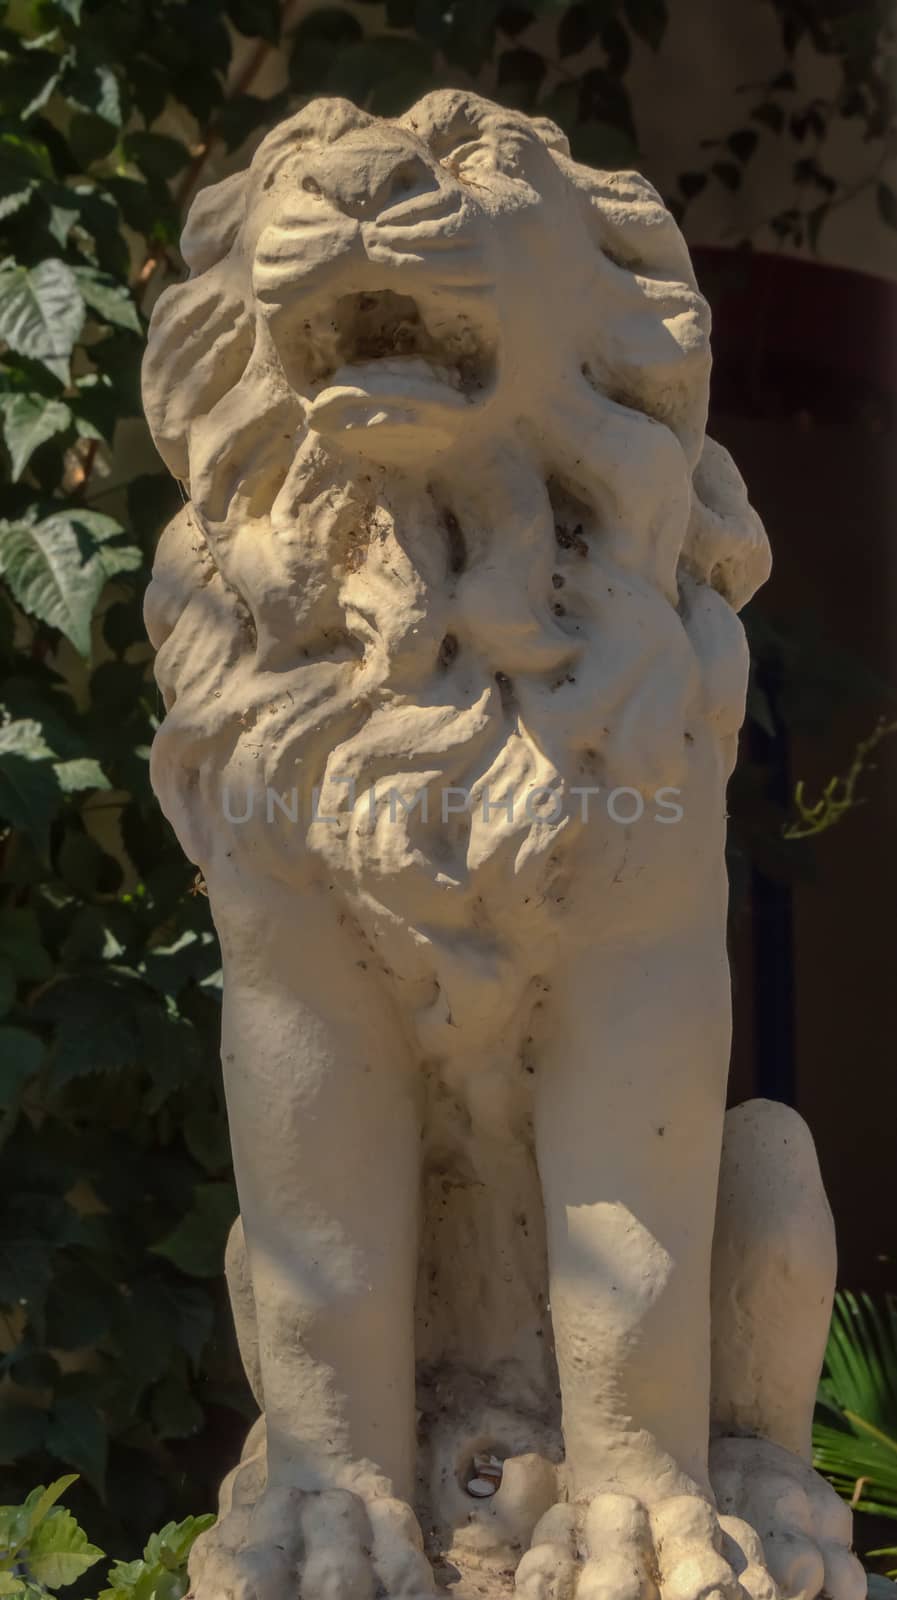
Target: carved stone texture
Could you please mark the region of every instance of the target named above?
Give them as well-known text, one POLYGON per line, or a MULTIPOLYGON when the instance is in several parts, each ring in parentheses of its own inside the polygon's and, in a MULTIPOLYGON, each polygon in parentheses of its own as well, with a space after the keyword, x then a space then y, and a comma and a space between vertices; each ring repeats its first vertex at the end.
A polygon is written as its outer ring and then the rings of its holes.
POLYGON ((219 1524, 198 1542, 190 1571, 198 1600, 369 1600, 452 1592, 546 1600, 736 1600, 862 1600, 865 1579, 850 1551, 850 1513, 809 1467, 809 1425, 835 1278, 832 1227, 809 1134, 791 1111, 762 1102, 724 1116, 730 1016, 726 953, 725 792, 744 706, 748 654, 736 611, 768 574, 768 543, 729 455, 706 438, 710 321, 677 226, 644 179, 575 165, 559 129, 459 91, 440 91, 388 122, 334 99, 311 103, 265 138, 248 169, 197 196, 182 241, 190 276, 158 301, 145 366, 145 406, 158 446, 190 500, 164 533, 145 610, 167 713, 153 745, 153 784, 187 854, 204 872, 225 961, 223 1059, 241 1211, 227 1254, 237 1333, 262 1414, 222 1492, 219 1524))

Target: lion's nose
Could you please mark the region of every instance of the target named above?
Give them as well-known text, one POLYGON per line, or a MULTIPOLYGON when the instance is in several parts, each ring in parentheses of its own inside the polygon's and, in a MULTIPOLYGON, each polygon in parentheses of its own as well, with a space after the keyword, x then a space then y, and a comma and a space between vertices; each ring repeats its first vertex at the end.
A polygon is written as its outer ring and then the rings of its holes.
POLYGON ((420 155, 409 146, 375 143, 350 136, 327 148, 315 165, 305 170, 302 187, 327 197, 348 215, 361 220, 373 219, 403 201, 438 190, 439 185, 435 174, 420 155))

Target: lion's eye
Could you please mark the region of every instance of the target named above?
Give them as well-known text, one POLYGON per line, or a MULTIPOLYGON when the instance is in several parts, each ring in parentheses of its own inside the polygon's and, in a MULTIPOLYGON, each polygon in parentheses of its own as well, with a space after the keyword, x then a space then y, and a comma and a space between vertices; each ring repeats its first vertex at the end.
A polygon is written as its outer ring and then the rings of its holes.
POLYGON ((319 183, 312 176, 307 176, 303 178, 301 188, 307 192, 316 195, 321 195, 323 192, 319 183))

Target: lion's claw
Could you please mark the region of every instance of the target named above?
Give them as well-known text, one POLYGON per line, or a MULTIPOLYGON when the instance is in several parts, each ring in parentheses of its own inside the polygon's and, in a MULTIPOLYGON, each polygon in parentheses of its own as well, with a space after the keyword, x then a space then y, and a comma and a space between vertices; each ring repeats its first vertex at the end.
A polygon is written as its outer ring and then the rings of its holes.
MULTIPOLYGON (((759 1552, 756 1547, 743 1552, 729 1534, 733 1560, 725 1549, 725 1535, 711 1506, 697 1495, 681 1495, 649 1508, 634 1496, 609 1491, 596 1496, 585 1506, 557 1506, 543 1516, 534 1533, 532 1547, 518 1566, 517 1589, 530 1600, 604 1600, 746 1600, 735 1563, 746 1573, 759 1552)), ((770 1582, 763 1600, 777 1600, 775 1586, 770 1582)))
POLYGON ((412 1510, 400 1500, 384 1497, 367 1502, 348 1490, 332 1489, 316 1492, 290 1490, 265 1492, 247 1518, 244 1509, 234 1509, 198 1540, 190 1559, 191 1592, 195 1600, 374 1600, 375 1595, 387 1595, 392 1600, 433 1595, 433 1574, 422 1552, 422 1537, 412 1510))
POLYGON ((715 1441, 711 1449, 711 1478, 724 1523, 730 1517, 744 1519, 759 1534, 767 1566, 785 1600, 815 1600, 822 1592, 831 1600, 865 1600, 868 1584, 862 1566, 851 1551, 852 1513, 828 1483, 799 1458, 769 1441, 747 1438, 725 1438, 715 1441))

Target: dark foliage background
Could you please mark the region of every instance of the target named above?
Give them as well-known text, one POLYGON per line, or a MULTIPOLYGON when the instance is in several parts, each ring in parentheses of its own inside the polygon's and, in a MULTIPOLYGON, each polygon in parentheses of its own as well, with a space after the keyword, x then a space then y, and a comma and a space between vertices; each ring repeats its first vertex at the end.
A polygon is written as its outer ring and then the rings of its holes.
MULTIPOLYGON (((210 1506, 223 1463, 232 1457, 250 1405, 234 1353, 220 1276, 224 1239, 235 1208, 217 1063, 219 961, 206 900, 151 797, 147 752, 159 713, 139 611, 155 540, 179 493, 161 470, 117 483, 112 444, 123 421, 140 418, 138 380, 147 306, 164 275, 180 271, 176 246, 182 214, 214 151, 231 151, 306 95, 337 92, 391 113, 437 83, 483 80, 499 99, 552 116, 569 131, 578 158, 605 166, 639 162, 639 113, 626 78, 634 39, 663 52, 668 0, 524 0, 406 0, 316 8, 259 0, 18 0, 0 7, 0 665, 0 1500, 12 1501, 70 1466, 83 1475, 71 1501, 107 1550, 129 1552, 161 1521, 210 1506), (289 86, 271 100, 254 92, 270 50, 286 49, 289 86)), ((885 180, 894 124, 889 0, 760 0, 778 19, 782 57, 769 81, 747 90, 728 130, 710 129, 669 200, 687 224, 688 203, 710 183, 736 189, 761 140, 774 140, 792 167, 800 201, 770 219, 774 235, 813 250, 831 210, 865 186, 885 226, 897 226, 897 199, 885 180), (855 119, 870 147, 868 174, 848 192, 826 167, 827 135, 838 119, 855 119), (806 42, 838 64, 838 89, 826 102, 802 92, 794 51, 806 42)), ((766 678, 752 699, 757 726, 768 735, 802 669, 792 642, 761 639, 766 678)))

